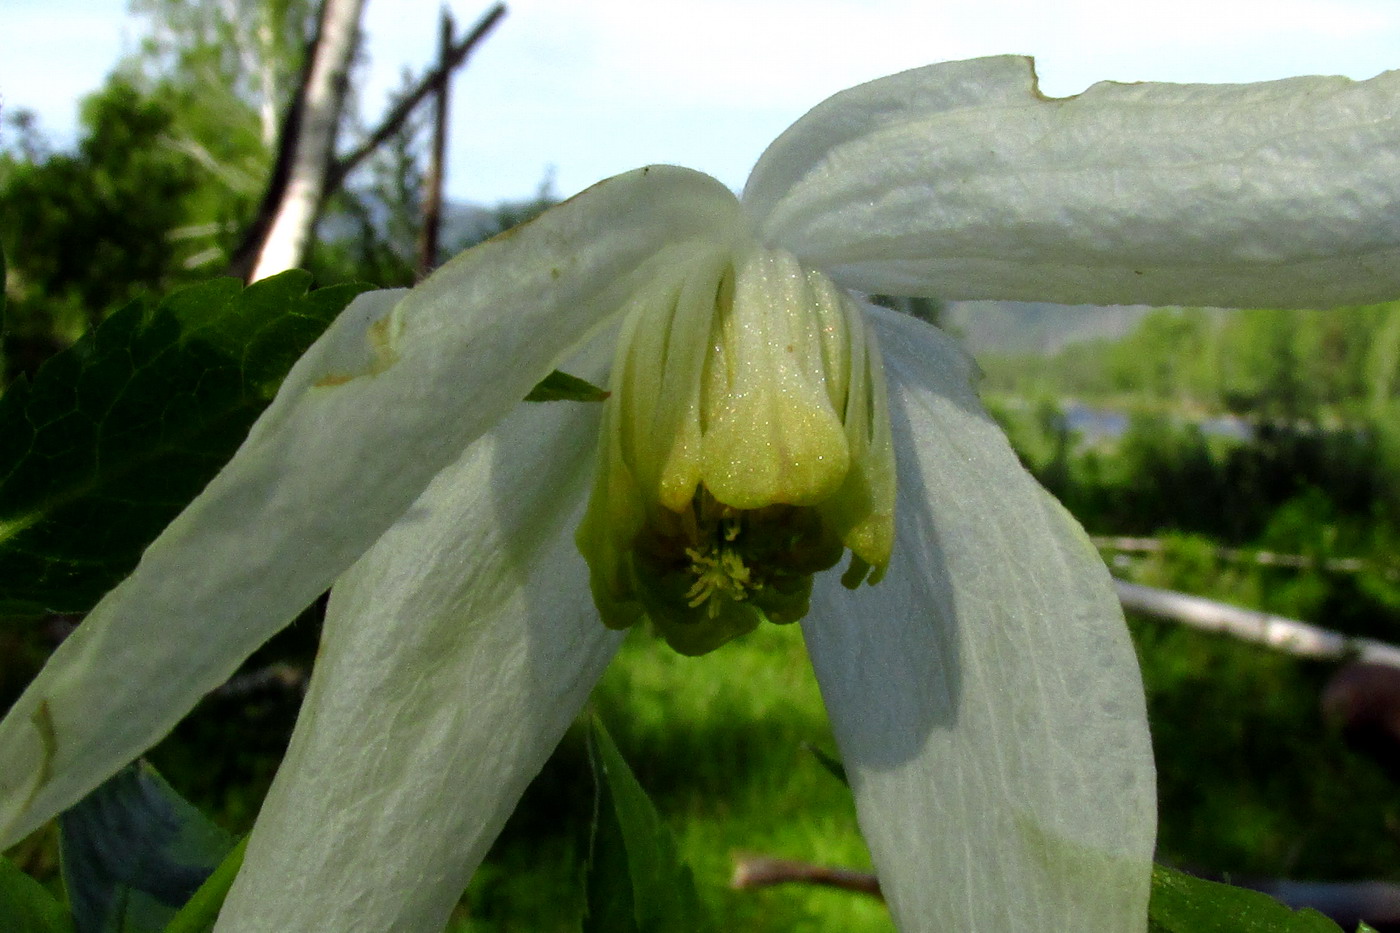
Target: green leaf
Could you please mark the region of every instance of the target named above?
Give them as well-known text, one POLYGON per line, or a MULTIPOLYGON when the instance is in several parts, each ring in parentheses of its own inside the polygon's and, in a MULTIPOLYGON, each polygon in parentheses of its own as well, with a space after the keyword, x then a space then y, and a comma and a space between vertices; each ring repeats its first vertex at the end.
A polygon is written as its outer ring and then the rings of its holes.
POLYGON ((675 840, 621 755, 601 721, 593 719, 589 734, 589 750, 598 789, 592 850, 585 878, 587 913, 583 921, 583 933, 690 933, 709 928, 702 918, 690 868, 680 859, 675 840))
POLYGON ((598 771, 597 753, 590 747, 597 785, 596 812, 585 878, 586 914, 582 922, 582 933, 638 933, 635 900, 625 841, 605 779, 598 771))
POLYGON ((0 928, 10 933, 71 933, 73 927, 64 906, 40 884, 7 859, 0 857, 0 928))
POLYGON ((60 817, 60 855, 75 926, 79 933, 155 933, 164 929, 234 847, 232 838, 176 793, 149 765, 139 761, 123 769, 60 817))
POLYGON ((554 370, 532 389, 523 400, 531 402, 542 402, 566 400, 588 402, 602 402, 610 396, 609 392, 583 379, 560 371, 554 370))
POLYGON ((841 783, 849 788, 850 784, 848 775, 841 761, 813 744, 803 743, 805 748, 816 757, 819 763, 834 777, 841 783))
POLYGON ((341 285, 308 293, 309 275, 294 270, 244 288, 235 279, 216 280, 173 294, 152 311, 136 303, 117 312, 72 347, 45 363, 32 384, 17 381, 0 400, 0 616, 84 611, 133 569, 142 551, 232 455, 294 361, 364 286, 341 285))
POLYGON ((205 933, 212 930, 224 901, 241 867, 249 836, 244 836, 230 852, 178 913, 165 929, 163 933, 205 933))
POLYGON ((1153 870, 1151 898, 1149 909, 1149 933, 1340 933, 1340 928, 1322 914, 1309 909, 1294 911, 1273 898, 1259 892, 1204 880, 1158 865, 1153 870))

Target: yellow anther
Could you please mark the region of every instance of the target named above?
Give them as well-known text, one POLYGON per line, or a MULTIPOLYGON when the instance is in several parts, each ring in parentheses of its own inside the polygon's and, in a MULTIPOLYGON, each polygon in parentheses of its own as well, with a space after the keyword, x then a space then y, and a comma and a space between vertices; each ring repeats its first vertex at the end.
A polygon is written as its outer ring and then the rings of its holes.
POLYGON ((702 550, 688 547, 685 552, 691 561, 690 572, 695 575, 695 581, 686 593, 687 605, 692 608, 697 608, 708 601, 707 610, 711 618, 717 616, 722 607, 721 600, 741 601, 745 599, 752 580, 750 571, 739 554, 733 550, 726 548, 702 550))

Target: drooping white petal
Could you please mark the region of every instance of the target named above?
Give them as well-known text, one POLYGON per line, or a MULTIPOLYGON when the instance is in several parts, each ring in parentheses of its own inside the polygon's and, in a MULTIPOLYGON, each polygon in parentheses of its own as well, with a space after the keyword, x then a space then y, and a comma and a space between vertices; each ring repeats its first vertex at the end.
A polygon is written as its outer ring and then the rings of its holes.
POLYGON ((1144 929, 1155 826, 1153 767, 1137 664, 1107 573, 1077 525, 1026 474, 969 386, 969 366, 949 340, 917 321, 882 314, 876 322, 890 383, 899 471, 897 543, 886 577, 880 584, 850 592, 824 577, 802 627, 857 800, 860 821, 896 921, 903 932, 1040 933, 1049 929, 1122 933, 1144 929))
POLYGON ((1039 95, 1030 59, 1002 57, 936 65, 905 72, 839 93, 803 117, 771 145, 754 170, 744 196, 766 243, 787 248, 854 289, 957 299, 986 298, 1086 303, 1126 303, 1301 307, 1373 302, 1400 297, 1400 71, 1365 81, 1310 77, 1246 85, 1098 84, 1078 96, 1056 100, 1039 95))
POLYGON ((461 461, 445 470, 403 517, 335 586, 312 682, 287 755, 259 816, 241 873, 221 916, 218 930, 440 930, 474 870, 525 788, 577 713, 623 635, 602 626, 590 601, 586 569, 570 534, 580 515, 598 424, 598 405, 528 405, 471 447, 461 461))
POLYGON ((325 588, 399 517, 438 472, 512 407, 534 384, 618 308, 633 279, 659 253, 698 238, 729 238, 738 222, 738 202, 717 181, 685 169, 651 168, 607 181, 534 221, 458 257, 406 296, 380 292, 359 298, 292 370, 277 397, 228 466, 147 551, 135 572, 101 602, 55 655, 0 725, 0 847, 13 843, 161 737, 203 695, 325 588))

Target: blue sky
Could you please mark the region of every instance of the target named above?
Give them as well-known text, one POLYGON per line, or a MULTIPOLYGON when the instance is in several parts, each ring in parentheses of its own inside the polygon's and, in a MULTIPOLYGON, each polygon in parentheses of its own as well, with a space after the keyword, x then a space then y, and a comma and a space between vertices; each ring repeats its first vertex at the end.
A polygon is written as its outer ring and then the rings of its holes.
MULTIPOLYGON (((1344 74, 1361 79, 1400 65, 1400 0, 847 0, 519 0, 454 84, 448 189, 455 198, 486 202, 528 196, 552 170, 557 194, 567 195, 611 174, 656 161, 683 164, 709 172, 736 189, 767 142, 811 106, 842 87, 928 62, 1008 52, 1036 54, 1045 93, 1073 94, 1096 80, 1252 81, 1309 73, 1344 74)), ((137 42, 138 26, 125 16, 125 0, 0 0, 0 104, 36 110, 51 139, 72 140, 78 98, 97 87, 120 54, 137 42)), ((365 21, 371 62, 362 96, 371 119, 404 67, 419 69, 434 55, 438 0, 368 0, 365 21)), ((459 23, 470 23, 488 4, 449 0, 459 23)))

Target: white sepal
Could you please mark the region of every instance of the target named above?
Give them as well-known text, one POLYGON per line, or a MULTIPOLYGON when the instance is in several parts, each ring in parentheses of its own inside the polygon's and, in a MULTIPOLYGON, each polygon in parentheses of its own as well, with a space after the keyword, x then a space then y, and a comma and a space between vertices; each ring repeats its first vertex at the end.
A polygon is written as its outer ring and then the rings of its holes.
POLYGON ((856 290, 960 299, 988 298, 1076 303, 1282 307, 1320 307, 1390 300, 1400 293, 1400 71, 1362 82, 1332 77, 1303 77, 1248 85, 1099 84, 1074 97, 1053 100, 1038 93, 1030 59, 1002 57, 934 65, 891 76, 839 93, 802 118, 772 144, 755 168, 744 198, 767 245, 784 247, 856 290))
POLYGON ((242 871, 220 917, 219 930, 439 930, 518 799, 579 710, 623 636, 600 625, 589 597, 586 569, 569 538, 582 506, 600 406, 562 402, 523 406, 438 476, 406 514, 335 586, 312 682, 289 749, 257 820, 242 871))
POLYGON ((411 292, 375 292, 359 297, 297 363, 235 457, 148 549, 134 573, 102 600, 0 723, 0 847, 12 844, 158 740, 204 695, 326 588, 403 514, 436 474, 518 403, 533 385, 613 316, 658 253, 696 239, 725 242, 741 224, 737 199, 709 176, 679 168, 653 167, 609 179, 525 225, 458 256, 411 292))
POLYGON ((1144 928, 1155 829, 1154 774, 1142 690, 1131 645, 1105 569, 1077 526, 1027 475, 970 388, 968 364, 951 341, 919 322, 883 313, 875 320, 889 379, 900 501, 895 552, 883 582, 851 592, 824 576, 803 631, 856 797, 861 825, 896 921, 903 932, 1036 933, 1051 929, 1138 933, 1144 928))

